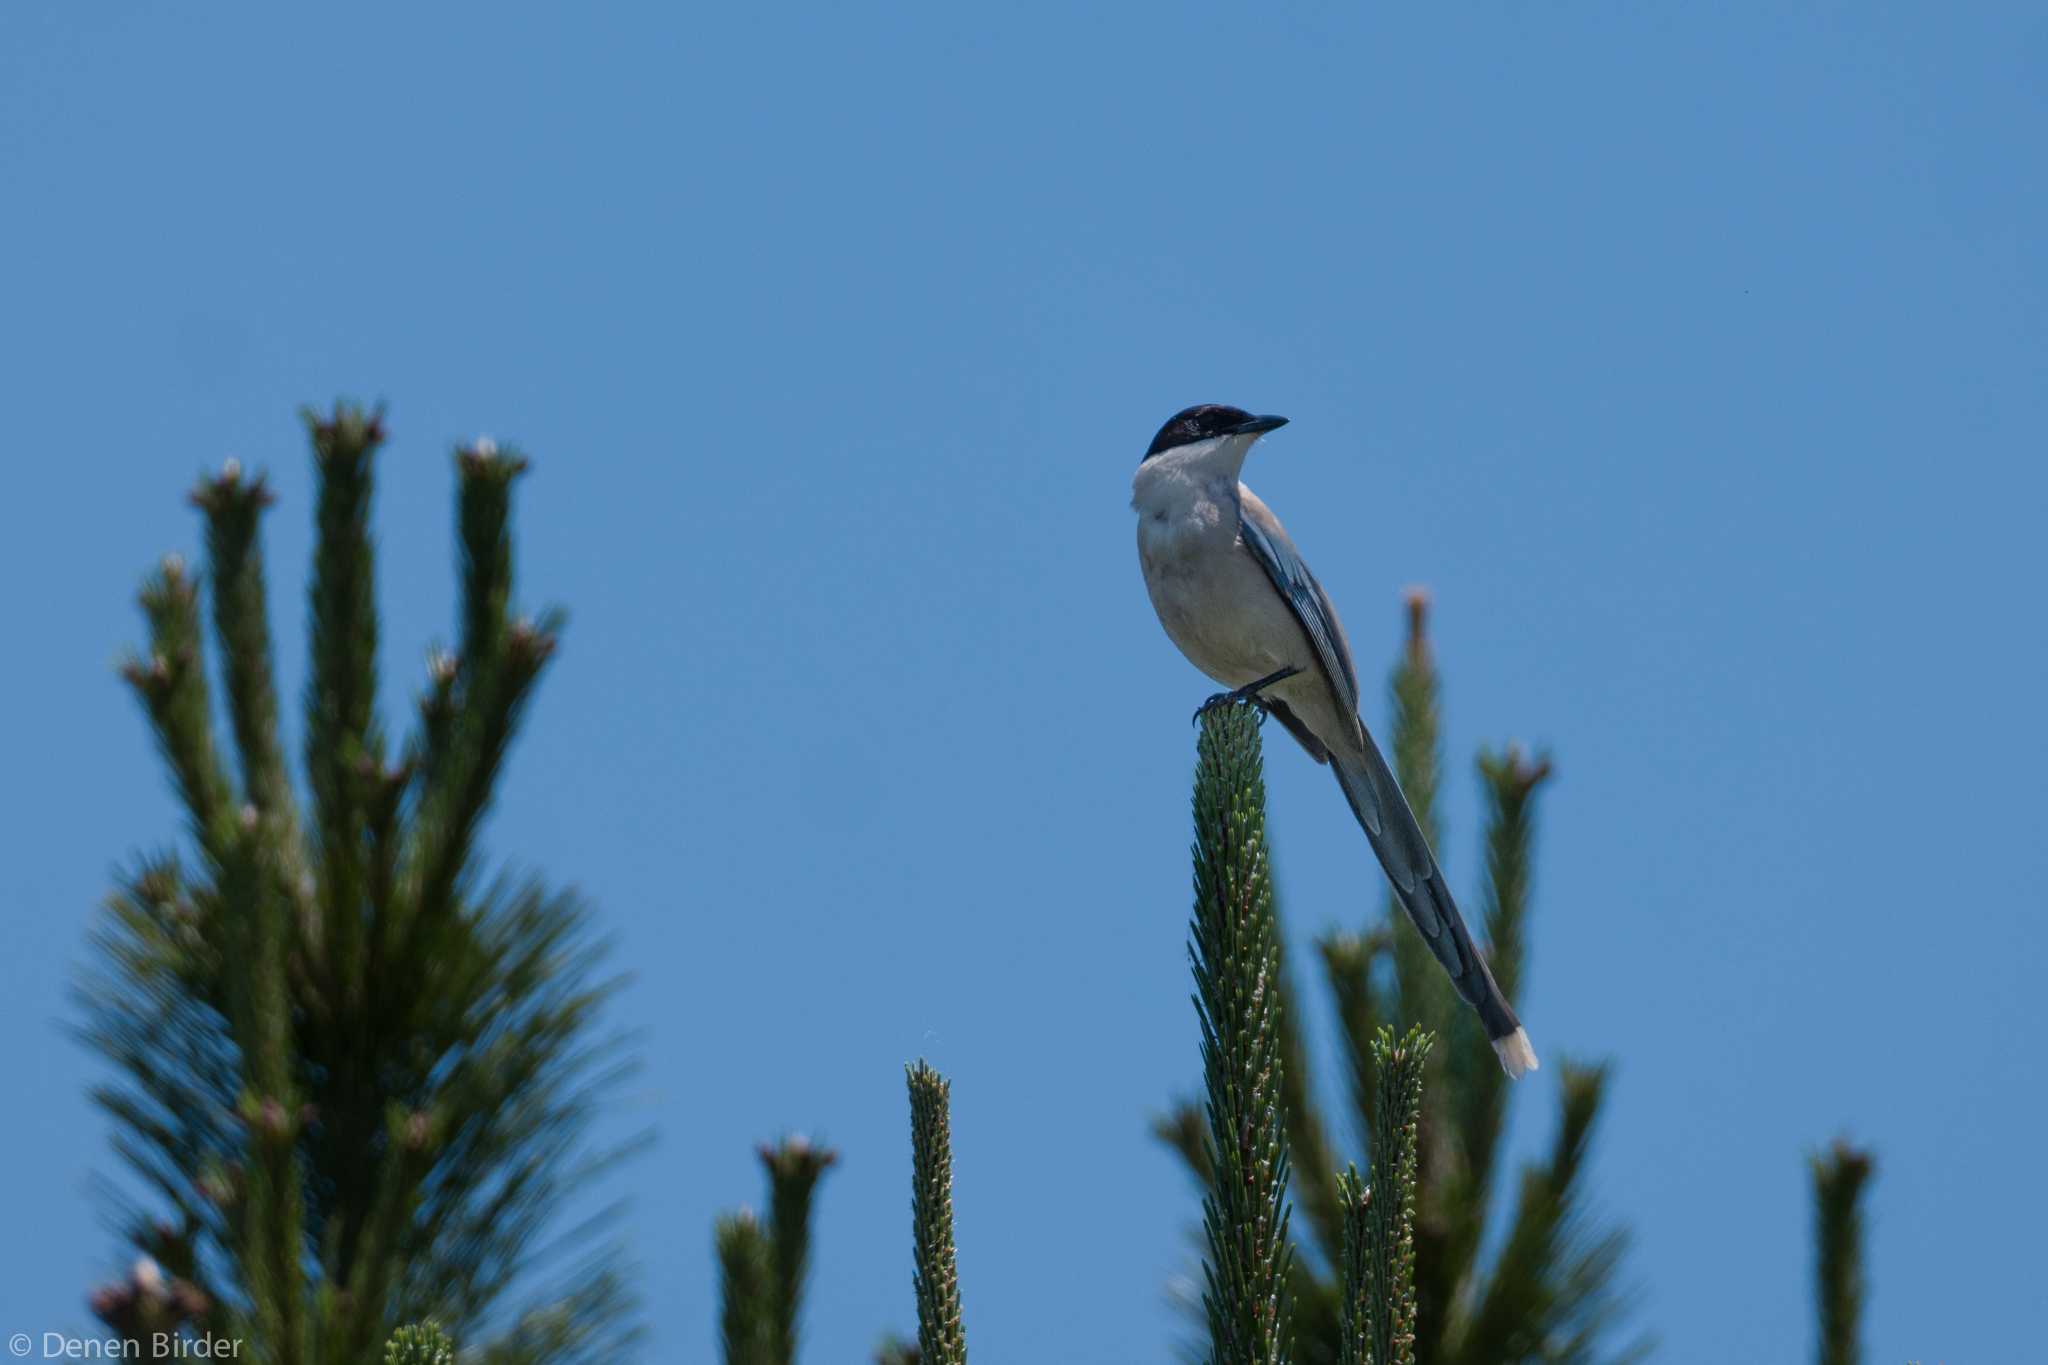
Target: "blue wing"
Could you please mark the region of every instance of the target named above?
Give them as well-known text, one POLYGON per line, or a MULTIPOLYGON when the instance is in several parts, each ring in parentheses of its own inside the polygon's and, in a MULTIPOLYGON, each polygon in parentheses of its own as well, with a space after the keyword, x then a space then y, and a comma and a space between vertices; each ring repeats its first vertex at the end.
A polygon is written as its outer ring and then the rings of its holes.
POLYGON ((1298 621, 1334 693, 1355 715, 1360 697, 1352 661, 1329 599, 1285 532, 1262 505, 1240 499, 1240 534, 1243 545, 1253 554, 1298 621))

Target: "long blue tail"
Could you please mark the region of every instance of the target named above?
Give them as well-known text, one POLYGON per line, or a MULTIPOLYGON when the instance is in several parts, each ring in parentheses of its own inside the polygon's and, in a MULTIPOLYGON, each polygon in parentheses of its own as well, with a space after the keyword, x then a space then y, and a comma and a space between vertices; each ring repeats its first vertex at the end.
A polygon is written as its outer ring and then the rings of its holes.
POLYGON ((1516 1078, 1539 1065, 1532 1045, 1473 940, 1424 835, 1402 791, 1371 738, 1361 727, 1362 754, 1331 753, 1330 762, 1338 782, 1412 923, 1445 970, 1460 997, 1475 1009, 1508 1075, 1516 1078))

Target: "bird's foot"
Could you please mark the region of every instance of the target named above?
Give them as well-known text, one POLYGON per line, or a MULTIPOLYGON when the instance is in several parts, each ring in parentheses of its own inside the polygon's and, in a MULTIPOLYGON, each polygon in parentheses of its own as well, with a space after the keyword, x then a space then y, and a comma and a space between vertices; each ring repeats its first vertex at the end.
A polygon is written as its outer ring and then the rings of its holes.
POLYGON ((1221 707, 1248 704, 1258 707, 1262 718, 1269 711, 1261 690, 1293 677, 1302 671, 1299 667, 1290 665, 1232 691, 1211 695, 1195 712, 1191 722, 1198 725, 1202 716, 1221 707))

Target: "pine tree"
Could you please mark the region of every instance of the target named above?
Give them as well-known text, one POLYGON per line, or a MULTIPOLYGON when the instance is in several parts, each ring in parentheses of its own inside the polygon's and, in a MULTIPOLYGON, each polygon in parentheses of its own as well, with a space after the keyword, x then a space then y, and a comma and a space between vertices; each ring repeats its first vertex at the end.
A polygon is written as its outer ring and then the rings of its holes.
POLYGON ((620 1154, 590 1147, 588 1123, 630 1059, 600 1018, 611 992, 582 902, 535 880, 486 875, 476 836, 526 706, 555 649, 561 618, 513 613, 512 490, 527 461, 482 441, 457 453, 462 619, 457 650, 433 657, 412 737, 393 752, 376 710, 378 627, 371 522, 374 456, 385 438, 381 415, 344 405, 307 421, 318 480, 302 789, 293 782, 280 737, 260 525, 273 497, 265 478, 231 463, 192 494, 205 522, 207 585, 172 556, 141 591, 149 643, 122 671, 143 706, 185 812, 190 847, 141 857, 120 880, 94 938, 96 965, 79 983, 80 1035, 116 1072, 95 1097, 115 1123, 115 1149, 149 1196, 116 1204, 141 1257, 127 1279, 94 1294, 92 1308, 124 1340, 171 1328, 244 1340, 241 1358, 284 1365, 351 1365, 376 1359, 396 1324, 431 1317, 479 1343, 472 1358, 493 1363, 615 1361, 632 1337, 632 1302, 610 1250, 588 1237, 544 1243, 565 1200, 620 1154), (202 597, 207 597, 235 765, 222 754, 205 661, 202 597))
MULTIPOLYGON (((1204 1114, 1187 1113, 1188 1148, 1209 1178, 1205 1204, 1208 1359, 1214 1365, 1278 1365, 1293 1358, 1289 1294, 1294 1278, 1287 1195, 1289 1172, 1280 953, 1267 854, 1260 711, 1239 702, 1202 709, 1194 799, 1194 902, 1189 944, 1207 1094, 1204 1114)), ((1377 1132, 1369 1187, 1353 1168, 1330 1175, 1343 1238, 1331 1339, 1345 1365, 1416 1365, 1416 1198, 1424 1067, 1434 1039, 1415 1028, 1399 1041, 1383 1027, 1368 1045, 1379 1086, 1370 1098, 1377 1132)), ((795 1139, 760 1152, 772 1183, 769 1227, 744 1209, 715 1224, 725 1365, 793 1365, 812 1186, 833 1157, 795 1139)), ((875 1365, 964 1365, 967 1358, 953 1230, 950 1083, 921 1061, 908 1069, 912 1140, 912 1242, 918 1339, 884 1338, 875 1365)))
MULTIPOLYGON (((1500 1361, 1580 1365, 1637 1358, 1647 1350, 1640 1342, 1615 1343, 1624 1301, 1616 1286, 1626 1235, 1596 1223, 1586 1209, 1581 1173, 1608 1082, 1605 1067, 1559 1062, 1560 1111, 1549 1155, 1523 1169, 1505 1236, 1490 1259, 1479 1254, 1495 1197, 1509 1086, 1469 1011, 1460 1007, 1438 966, 1389 898, 1384 919, 1364 932, 1331 934, 1317 944, 1347 1064, 1348 1109, 1357 1130, 1377 1146, 1376 1100, 1382 1076, 1373 1046, 1383 1027, 1398 1019, 1442 1037, 1428 1062, 1420 1122, 1418 1203, 1414 1231, 1415 1365, 1499 1365, 1500 1361)), ((1282 973, 1277 994, 1283 1107, 1305 1234, 1293 1252, 1290 1286, 1296 1317, 1295 1357, 1305 1365, 1332 1365, 1344 1359, 1342 1271, 1347 1192, 1311 1080, 1297 993, 1282 973)), ((1523 977, 1536 796, 1550 772, 1549 762, 1512 750, 1479 758, 1488 803, 1484 927, 1493 974, 1512 1000, 1523 977)), ((1397 774, 1425 831, 1439 844, 1434 810, 1440 785, 1439 684, 1426 633, 1427 600, 1417 593, 1408 603, 1409 636, 1392 676, 1392 746, 1397 774)), ((1178 1151, 1204 1189, 1215 1188, 1199 1110, 1184 1103, 1156 1122, 1156 1134, 1178 1151)))

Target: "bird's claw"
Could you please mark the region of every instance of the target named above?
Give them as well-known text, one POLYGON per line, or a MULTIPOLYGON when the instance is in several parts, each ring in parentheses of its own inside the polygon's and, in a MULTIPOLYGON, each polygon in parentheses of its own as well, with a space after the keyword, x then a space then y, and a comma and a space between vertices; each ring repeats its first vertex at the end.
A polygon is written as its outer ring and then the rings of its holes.
POLYGON ((1199 724, 1202 717, 1213 710, 1223 707, 1248 704, 1259 709, 1261 723, 1269 711, 1269 705, 1261 694, 1264 689, 1301 673, 1299 666, 1288 666, 1232 691, 1215 694, 1206 699, 1193 715, 1191 724, 1199 724))
MULTIPOLYGON (((1259 705, 1255 699, 1242 695, 1238 692, 1222 692, 1208 697, 1193 714, 1190 724, 1199 725, 1202 717, 1220 708, 1242 704, 1259 705)), ((1259 707, 1262 722, 1266 711, 1263 706, 1259 707)))

